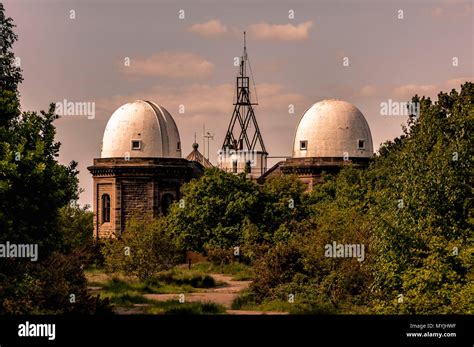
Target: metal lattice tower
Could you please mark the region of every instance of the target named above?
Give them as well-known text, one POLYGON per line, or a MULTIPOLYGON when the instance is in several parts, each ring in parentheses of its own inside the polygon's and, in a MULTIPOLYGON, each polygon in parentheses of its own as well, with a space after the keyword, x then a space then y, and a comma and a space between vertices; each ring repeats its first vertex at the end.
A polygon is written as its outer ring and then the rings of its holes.
POLYGON ((250 89, 250 79, 247 75, 247 65, 248 61, 246 45, 246 34, 244 31, 244 49, 243 54, 240 60, 240 68, 239 73, 236 79, 236 99, 234 105, 234 109, 222 148, 223 150, 227 149, 251 151, 258 151, 267 154, 261 133, 260 132, 254 111, 253 106, 259 104, 251 102, 250 89))

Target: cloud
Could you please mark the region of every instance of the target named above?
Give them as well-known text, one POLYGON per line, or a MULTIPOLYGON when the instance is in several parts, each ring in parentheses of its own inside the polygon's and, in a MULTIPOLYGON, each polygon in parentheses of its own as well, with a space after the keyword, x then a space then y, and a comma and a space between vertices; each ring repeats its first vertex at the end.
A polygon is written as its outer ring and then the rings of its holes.
POLYGON ((294 41, 302 41, 308 39, 310 30, 314 24, 311 20, 297 25, 289 24, 279 25, 281 24, 270 24, 263 22, 264 23, 253 24, 248 27, 249 34, 254 38, 260 40, 271 40, 294 41))
POLYGON ((429 84, 425 85, 415 84, 409 84, 403 85, 393 88, 392 92, 395 96, 399 98, 410 99, 416 94, 420 96, 427 96, 433 98, 437 96, 440 91, 449 92, 453 89, 459 90, 461 85, 465 82, 474 82, 474 77, 460 77, 458 78, 450 79, 442 83, 436 84, 429 84))
POLYGON ((325 88, 327 94, 323 97, 335 97, 350 100, 356 100, 370 98, 374 98, 384 100, 391 98, 401 101, 409 101, 414 95, 425 96, 437 99, 437 96, 441 91, 449 93, 452 89, 460 90, 460 86, 466 82, 474 82, 474 77, 466 77, 468 76, 450 79, 436 84, 407 84, 397 85, 375 84, 370 84, 360 87, 356 87, 348 85, 329 86, 325 88))
MULTIPOLYGON (((308 39, 310 31, 313 25, 313 21, 307 21, 297 25, 289 24, 269 24, 264 22, 250 25, 248 26, 247 31, 252 38, 259 40, 270 40, 293 41, 302 41, 308 39)), ((188 28, 189 31, 202 37, 213 38, 222 37, 228 35, 237 36, 241 36, 242 32, 238 27, 224 25, 220 20, 214 19, 201 23, 197 23, 188 28)))
MULTIPOLYGON (((230 83, 220 84, 221 85, 198 84, 194 84, 183 86, 175 86, 157 85, 146 91, 138 92, 126 95, 118 95, 100 100, 97 103, 98 107, 110 115, 116 109, 123 104, 139 99, 153 101, 165 107, 173 116, 184 117, 214 119, 224 118, 226 122, 230 119, 231 113, 233 109, 233 102, 235 85, 230 83), (185 105, 185 111, 183 115, 178 115, 179 105, 185 105)), ((263 83, 256 86, 259 104, 256 109, 260 112, 276 112, 287 113, 288 105, 300 103, 305 100, 304 96, 298 93, 286 90, 281 84, 263 83)), ((255 97, 253 88, 251 89, 253 101, 255 101, 255 97)))
POLYGON ((258 109, 262 112, 276 112, 286 114, 288 114, 288 106, 291 104, 300 104, 306 102, 306 98, 301 94, 294 92, 289 91, 285 89, 283 85, 279 84, 269 83, 263 83, 256 86, 259 105, 258 109))
POLYGON ((370 97, 376 95, 377 91, 377 89, 375 86, 371 85, 365 85, 365 86, 361 88, 358 92, 358 95, 366 97, 370 97))
POLYGON ((410 98, 416 94, 421 95, 431 96, 436 94, 439 88, 435 85, 429 85, 409 84, 405 84, 407 85, 402 85, 394 88, 392 91, 394 95, 399 98, 410 98))
POLYGON ((473 82, 474 84, 474 77, 459 77, 461 78, 456 78, 448 80, 445 85, 446 85, 446 91, 451 91, 451 89, 455 89, 459 90, 461 85, 465 83, 466 82, 473 82))
POLYGON ((123 70, 126 74, 138 76, 160 76, 168 78, 185 79, 194 78, 201 79, 209 76, 213 70, 214 65, 203 57, 193 53, 183 52, 161 52, 146 58, 131 58, 130 66, 123 66, 123 70))
POLYGON ((473 4, 471 3, 460 0, 448 0, 441 3, 437 6, 432 9, 431 12, 432 17, 440 19, 459 19, 464 17, 471 18, 473 10, 473 4))
POLYGON ((189 31, 203 37, 220 37, 228 33, 228 29, 226 25, 224 25, 218 20, 214 19, 203 23, 197 23, 188 28, 189 31))

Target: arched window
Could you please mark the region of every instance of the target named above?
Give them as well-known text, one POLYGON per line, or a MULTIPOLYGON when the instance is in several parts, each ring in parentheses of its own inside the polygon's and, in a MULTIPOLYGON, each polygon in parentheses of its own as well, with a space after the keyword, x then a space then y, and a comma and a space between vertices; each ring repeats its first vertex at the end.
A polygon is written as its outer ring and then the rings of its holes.
POLYGON ((245 172, 247 173, 251 173, 251 162, 249 159, 247 162, 246 160, 245 172))
POLYGON ((174 198, 172 194, 167 193, 162 196, 161 203, 162 212, 165 216, 168 213, 170 205, 173 203, 174 198))
POLYGON ((104 194, 103 196, 102 194, 102 223, 109 222, 110 222, 110 197, 108 194, 104 194))

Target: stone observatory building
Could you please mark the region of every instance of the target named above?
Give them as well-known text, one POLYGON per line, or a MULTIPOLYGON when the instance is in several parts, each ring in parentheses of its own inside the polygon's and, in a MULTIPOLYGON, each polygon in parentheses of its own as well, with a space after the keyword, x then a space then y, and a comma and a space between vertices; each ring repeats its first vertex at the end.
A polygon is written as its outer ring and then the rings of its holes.
POLYGON ((272 175, 285 174, 296 174, 302 181, 308 185, 308 190, 312 189, 314 184, 319 182, 322 172, 333 174, 338 173, 342 166, 349 164, 358 167, 367 167, 373 154, 373 143, 370 128, 363 114, 354 106, 346 101, 332 99, 321 101, 314 104, 304 112, 296 128, 293 145, 292 157, 278 163, 267 171, 259 180, 263 181, 272 175))
POLYGON ((171 203, 179 198, 181 184, 203 174, 203 165, 194 161, 189 161, 181 157, 181 145, 179 131, 173 118, 164 107, 149 101, 138 100, 119 107, 111 116, 104 131, 102 146, 101 157, 94 159, 94 165, 87 168, 93 176, 93 184, 94 238, 117 237, 123 232, 128 219, 135 213, 141 216, 147 215, 156 217, 162 214, 166 214, 171 203))

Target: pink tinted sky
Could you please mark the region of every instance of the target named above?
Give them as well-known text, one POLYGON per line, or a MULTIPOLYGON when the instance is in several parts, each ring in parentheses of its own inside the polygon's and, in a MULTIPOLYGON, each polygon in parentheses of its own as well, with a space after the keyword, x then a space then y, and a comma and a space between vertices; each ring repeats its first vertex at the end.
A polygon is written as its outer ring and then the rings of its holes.
POLYGON ((64 163, 74 160, 79 161, 81 193, 80 202, 90 204, 92 200, 92 179, 86 168, 100 153, 103 130, 110 115, 122 104, 137 99, 152 100, 164 106, 174 116, 180 132, 184 156, 189 152, 196 132, 202 149, 202 126, 215 135, 210 147, 210 160, 215 162, 216 153, 222 144, 233 107, 233 89, 236 72, 234 57, 242 55, 242 30, 248 31, 248 50, 256 84, 259 104, 256 113, 266 147, 272 156, 290 156, 294 130, 300 116, 311 104, 326 98, 344 99, 352 103, 364 113, 371 128, 375 149, 383 142, 399 135, 406 116, 381 116, 380 103, 390 100, 406 102, 416 93, 433 97, 439 92, 457 88, 465 81, 473 81, 473 2, 453 0, 443 1, 248 1, 87 1, 62 1, 4 0, 6 14, 14 19, 19 40, 15 47, 15 54, 20 58, 25 80, 20 89, 23 110, 45 110, 49 103, 63 100, 95 103, 96 115, 94 119, 83 116, 64 116, 56 122, 58 139, 62 144, 59 160, 64 163), (130 57, 130 67, 123 66, 125 57, 130 57), (343 67, 343 57, 349 57, 349 66, 343 67), (290 104, 294 105, 294 115, 287 112, 290 104), (185 113, 178 113, 179 105, 185 105, 185 113), (458 66, 453 66, 453 57, 458 59, 458 66), (180 10, 184 10, 184 18, 179 18, 180 10), (403 10, 403 19, 399 19, 399 10, 403 10), (295 18, 288 18, 292 9, 295 18), (72 9, 76 19, 70 19, 72 9))

